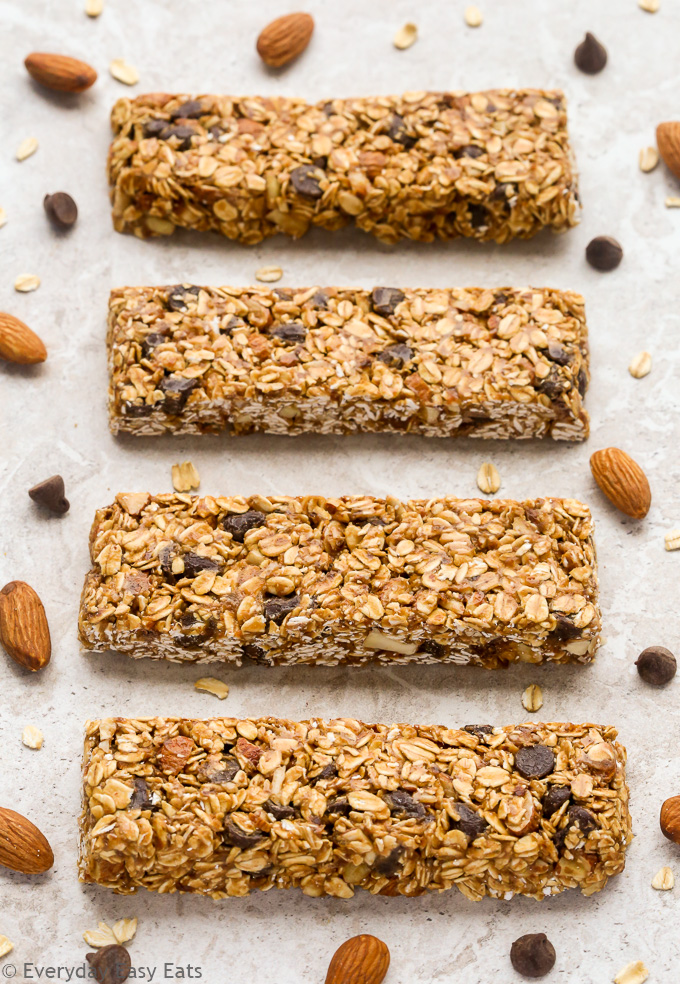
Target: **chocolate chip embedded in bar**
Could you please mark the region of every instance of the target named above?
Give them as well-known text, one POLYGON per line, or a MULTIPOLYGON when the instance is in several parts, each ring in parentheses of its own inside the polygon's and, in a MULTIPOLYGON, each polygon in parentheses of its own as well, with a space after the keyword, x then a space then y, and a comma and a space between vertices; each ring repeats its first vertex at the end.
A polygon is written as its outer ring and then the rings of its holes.
POLYGON ((79 627, 84 648, 99 651, 115 649, 137 656, 204 662, 221 660, 239 664, 244 656, 265 664, 320 663, 469 663, 494 668, 513 662, 590 662, 601 637, 591 516, 587 507, 574 500, 539 499, 522 502, 444 497, 407 502, 356 495, 341 498, 119 494, 112 505, 97 512, 90 539, 92 563, 82 594, 79 627))
POLYGON ((300 888, 307 896, 350 898, 358 887, 375 894, 411 896, 457 888, 470 900, 525 895, 540 899, 574 887, 591 896, 624 868, 626 848, 632 837, 625 772, 625 752, 614 728, 590 724, 528 724, 491 728, 482 733, 434 726, 365 724, 353 719, 295 722, 273 718, 189 720, 173 718, 115 719, 88 722, 85 734, 79 877, 128 895, 140 888, 160 892, 192 892, 220 899, 272 888, 300 888), (539 775, 532 763, 540 758, 539 775))
POLYGON ((193 434, 227 429, 236 434, 260 431, 282 434, 386 431, 427 435, 582 440, 588 436, 589 420, 582 401, 589 378, 589 350, 583 298, 577 293, 544 288, 411 289, 380 286, 370 291, 335 287, 319 289, 200 287, 182 284, 169 287, 129 287, 112 292, 109 307, 110 420, 112 432, 193 434))
POLYGON ((504 243, 516 237, 529 238, 545 227, 560 232, 578 222, 577 178, 569 141, 564 96, 558 90, 515 89, 473 93, 419 92, 396 96, 333 100, 314 104, 278 97, 187 96, 155 93, 117 101, 112 112, 113 141, 108 157, 115 229, 142 237, 171 234, 177 226, 203 231, 212 230, 250 245, 279 232, 299 238, 315 225, 332 231, 350 223, 390 244, 404 238, 427 242, 465 237, 504 243))

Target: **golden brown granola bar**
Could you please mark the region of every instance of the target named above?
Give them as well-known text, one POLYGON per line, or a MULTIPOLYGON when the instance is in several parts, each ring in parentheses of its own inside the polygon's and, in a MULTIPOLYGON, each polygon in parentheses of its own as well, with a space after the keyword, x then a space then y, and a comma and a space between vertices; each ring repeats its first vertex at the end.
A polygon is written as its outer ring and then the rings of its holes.
POLYGON ((388 431, 439 436, 471 435, 488 438, 551 437, 555 439, 584 440, 590 423, 582 401, 589 378, 588 336, 583 299, 578 293, 545 288, 439 289, 377 287, 371 291, 339 287, 299 289, 204 287, 187 285, 164 287, 129 287, 112 291, 109 307, 110 418, 112 431, 140 434, 267 431, 282 434, 388 431))
POLYGON ((375 894, 415 896, 456 887, 470 900, 526 895, 540 899, 573 887, 590 896, 624 868, 626 848, 632 838, 625 773, 625 752, 614 728, 590 724, 532 723, 499 727, 470 725, 462 729, 429 726, 365 724, 352 719, 289 721, 274 718, 189 720, 177 718, 115 719, 88 722, 85 745, 80 877, 126 894, 142 887, 157 892, 194 892, 220 899, 266 889, 299 887, 307 895, 349 898, 359 886, 375 894))
POLYGON ((425 242, 462 236, 503 243, 515 237, 529 237, 547 227, 559 232, 577 223, 578 205, 577 180, 568 137, 565 99, 559 90, 509 89, 474 93, 413 92, 405 95, 333 100, 311 105, 298 98, 152 94, 117 101, 112 112, 113 141, 108 158, 115 228, 142 237, 171 234, 176 226, 215 231, 249 245, 280 232, 299 238, 314 224, 333 231, 351 222, 390 244, 404 237, 425 242))
POLYGON ((97 512, 89 541, 93 566, 86 579, 81 602, 80 637, 87 650, 116 649, 130 654, 183 661, 227 661, 239 664, 244 656, 266 664, 313 663, 470 663, 495 668, 511 662, 590 662, 601 636, 591 515, 587 507, 575 500, 541 499, 525 501, 437 498, 405 502, 364 496, 333 497, 220 496, 119 494, 113 504, 97 512))

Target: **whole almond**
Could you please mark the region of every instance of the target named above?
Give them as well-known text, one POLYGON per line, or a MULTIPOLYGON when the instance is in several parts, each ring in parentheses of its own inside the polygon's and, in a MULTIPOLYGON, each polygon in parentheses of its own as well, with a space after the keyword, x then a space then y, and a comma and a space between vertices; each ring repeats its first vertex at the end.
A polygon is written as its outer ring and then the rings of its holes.
POLYGON ((47 357, 47 351, 41 339, 24 323, 14 316, 4 312, 0 312, 0 358, 19 364, 34 364, 44 362, 47 357))
POLYGON ((14 581, 5 585, 0 592, 0 641, 7 652, 17 663, 34 672, 43 668, 49 663, 51 656, 51 640, 45 610, 35 590, 23 581, 14 581))
POLYGON ((53 852, 47 840, 38 828, 26 818, 10 809, 0 807, 0 864, 12 870, 27 874, 41 874, 50 869, 54 862, 53 852))
POLYGON ((601 490, 620 511, 633 518, 640 519, 646 516, 651 506, 651 490, 647 479, 641 467, 625 452, 617 448, 608 448, 596 452, 589 458, 592 474, 601 490))
POLYGON ((282 16, 269 23, 262 31, 258 37, 256 46, 258 54, 268 66, 276 68, 282 67, 296 58, 305 50, 309 43, 314 29, 314 21, 312 16, 307 13, 298 12, 282 16))
POLYGON ((371 935, 362 934, 349 939, 338 948, 331 961, 326 978, 325 984, 381 984, 388 970, 390 959, 389 950, 385 943, 371 935))
POLYGON ((48 53, 35 52, 28 55, 24 62, 26 68, 33 79, 42 85, 52 90, 75 93, 79 93, 90 87, 97 80, 97 72, 88 64, 72 57, 48 53))
POLYGON ((657 146, 662 159, 671 172, 678 178, 680 178, 680 122, 661 122, 656 129, 657 146))
POLYGON ((674 796, 665 800, 661 807, 660 816, 660 824, 661 830, 665 837, 674 842, 680 844, 680 796, 674 796))

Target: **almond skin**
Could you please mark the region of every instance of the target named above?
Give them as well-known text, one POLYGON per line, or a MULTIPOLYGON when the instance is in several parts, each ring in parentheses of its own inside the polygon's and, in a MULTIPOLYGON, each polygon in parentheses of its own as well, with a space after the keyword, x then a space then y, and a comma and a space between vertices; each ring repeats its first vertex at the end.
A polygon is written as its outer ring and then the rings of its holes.
POLYGON ((389 950, 385 943, 373 936, 362 934, 349 939, 338 948, 331 961, 328 971, 325 984, 381 984, 387 972, 390 961, 389 950))
POLYGON ((45 610, 35 590, 23 581, 13 581, 4 586, 0 592, 0 641, 7 652, 17 663, 34 672, 42 669, 49 663, 51 656, 51 640, 45 610))
POLYGON ((280 17, 270 23, 263 29, 258 38, 256 47, 259 55, 268 66, 278 68, 287 64, 299 56, 307 48, 314 29, 314 21, 312 16, 306 13, 297 12, 280 17))
POLYGON ((657 146, 661 157, 668 168, 672 172, 674 176, 680 179, 680 122, 663 122, 658 125, 656 130, 657 146))
POLYGON ((661 830, 665 837, 674 842, 680 844, 680 796, 674 796, 664 801, 661 808, 660 815, 660 824, 661 830))
POLYGON ((13 315, 0 311, 0 358, 19 364, 37 364, 45 361, 47 357, 47 351, 41 339, 24 323, 13 315))
POLYGON ((97 72, 88 64, 72 57, 55 54, 34 52, 28 55, 24 62, 26 69, 34 80, 46 87, 53 90, 74 93, 79 93, 90 87, 97 80, 97 72))
POLYGON ((647 479, 641 467, 625 452, 617 448, 608 448, 596 452, 589 458, 592 474, 601 490, 620 511, 636 519, 643 519, 647 514, 651 505, 651 490, 647 479))
POLYGON ((9 809, 0 807, 0 864, 12 870, 27 874, 41 874, 49 870, 54 862, 54 856, 48 841, 37 827, 23 816, 9 809))

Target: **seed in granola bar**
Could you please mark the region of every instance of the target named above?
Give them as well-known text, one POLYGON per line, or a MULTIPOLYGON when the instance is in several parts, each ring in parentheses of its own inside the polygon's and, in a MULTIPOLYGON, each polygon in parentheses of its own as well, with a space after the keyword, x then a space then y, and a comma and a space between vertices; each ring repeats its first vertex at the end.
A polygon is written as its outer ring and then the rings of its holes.
POLYGON ((303 164, 292 170, 290 177, 294 190, 300 195, 311 200, 315 200, 323 197, 323 191, 321 187, 320 182, 325 176, 324 172, 318 166, 311 164, 303 164))
POLYGON ((475 735, 479 738, 485 735, 493 734, 493 725, 477 725, 473 724, 464 726, 462 730, 475 735))
POLYGON ((183 576, 189 578, 194 578, 204 571, 212 571, 219 572, 222 568, 223 562, 219 559, 202 556, 192 552, 186 552, 183 557, 184 567, 183 576))
POLYGON ((607 62, 607 52, 605 48, 597 38, 591 33, 587 32, 584 39, 577 47, 574 54, 574 61, 577 67, 583 72, 587 74, 596 74, 603 70, 607 62))
POLYGON ((29 489, 28 493, 31 499, 48 510, 58 515, 64 515, 69 509, 70 505, 68 500, 65 496, 65 488, 63 478, 59 475, 54 475, 29 489))
POLYGON ((264 839, 266 839, 266 835, 260 832, 248 833, 231 820, 227 820, 224 824, 223 833, 223 840, 228 844, 246 850, 257 845, 264 839))
POLYGON ((187 304, 185 300, 185 295, 189 294, 198 295, 200 291, 200 287, 196 286, 186 286, 182 284, 178 284, 171 288, 168 294, 167 303, 170 310, 175 311, 183 311, 187 310, 187 304))
POLYGON ((526 977, 533 978, 545 977, 554 967, 556 960, 556 951, 544 933, 536 934, 527 934, 519 938, 512 943, 510 957, 513 968, 519 973, 526 977))
POLYGON ((404 292, 397 288, 383 287, 377 287, 372 290, 370 297, 373 310, 378 314, 384 317, 388 317, 394 314, 397 306, 406 298, 404 292))
POLYGON ((183 409, 191 392, 200 384, 200 378, 188 378, 180 375, 172 374, 162 378, 157 387, 166 395, 162 405, 163 412, 169 415, 179 415, 183 409))
POLYGON ((390 368, 394 368, 399 369, 412 360, 413 356, 413 351, 407 344, 397 343, 387 347, 375 356, 376 360, 384 363, 390 368))
POLYGON ((270 330, 269 334, 279 338, 282 342, 296 343, 300 343, 304 342, 307 336, 307 331, 303 324, 299 322, 292 322, 277 325, 270 330))
POLYGON ((292 819, 300 815, 294 806, 278 804, 269 799, 263 805, 263 809, 274 816, 276 820, 292 819))
POLYGON ((78 214, 77 206, 74 200, 68 193, 62 192, 46 195, 43 201, 45 211, 50 219, 58 226, 64 228, 70 228, 76 222, 78 214))
POLYGON ((544 745, 538 744, 531 746, 520 748, 515 755, 515 766, 518 772, 526 779, 540 779, 544 778, 553 772, 555 767, 555 756, 552 749, 544 745))
POLYGON ((392 115, 388 132, 388 136, 395 142, 399 143, 407 149, 409 149, 417 142, 417 137, 410 135, 407 131, 407 126, 405 120, 400 115, 396 113, 392 115))
POLYGON ((251 530, 262 526, 266 524, 266 515, 260 511, 250 510, 244 513, 227 515, 223 521, 222 525, 225 531, 231 534, 234 541, 243 543, 246 533, 251 530))
POLYGON ((110 944, 86 955, 86 959, 90 965, 91 971, 94 975, 94 979, 101 984, 122 984, 128 979, 131 969, 131 958, 127 949, 119 944, 110 944))
POLYGON ((287 615, 299 605, 300 598, 295 594, 287 597, 274 596, 265 601, 264 608, 264 616, 266 621, 281 624, 287 615))
POLYGON ((387 793, 386 800, 390 809, 392 814, 398 817, 409 818, 423 818, 427 816, 427 812, 423 804, 415 800, 410 794, 403 790, 398 790, 387 793))
POLYGON ((668 649, 658 646, 653 646, 645 649, 640 655, 635 663, 639 675, 645 682, 657 686, 666 684, 675 676, 677 669, 677 662, 675 656, 668 649))
POLYGON ((482 835, 489 825, 478 813, 463 803, 454 803, 454 809, 458 814, 458 820, 451 823, 452 828, 460 831, 471 841, 482 835))
POLYGON ((594 268, 600 271, 608 272, 618 267, 623 257, 623 250, 620 244, 613 237, 607 236, 599 236, 592 239, 587 246, 585 254, 588 263, 594 268))
POLYGON ((144 777, 133 776, 134 790, 129 805, 129 809, 135 809, 146 810, 153 808, 153 802, 150 789, 144 777))
POLYGON ((570 353, 559 343, 552 341, 548 345, 548 355, 550 360, 560 365, 567 365, 570 363, 571 359, 570 353))
POLYGON ((397 874, 401 867, 401 859, 405 849, 401 846, 396 846, 387 856, 378 856, 373 866, 373 870, 385 877, 391 877, 397 874))
POLYGON ((199 100, 188 100, 177 108, 171 111, 170 115, 174 119, 180 118, 185 119, 199 119, 203 114, 203 109, 199 100))
POLYGON ((570 800, 571 796, 571 791, 569 786, 552 786, 547 791, 542 800, 543 816, 550 817, 559 810, 562 805, 570 800))

